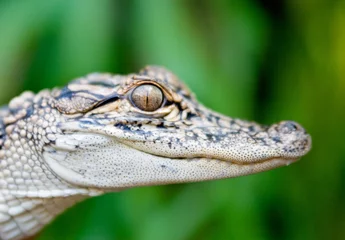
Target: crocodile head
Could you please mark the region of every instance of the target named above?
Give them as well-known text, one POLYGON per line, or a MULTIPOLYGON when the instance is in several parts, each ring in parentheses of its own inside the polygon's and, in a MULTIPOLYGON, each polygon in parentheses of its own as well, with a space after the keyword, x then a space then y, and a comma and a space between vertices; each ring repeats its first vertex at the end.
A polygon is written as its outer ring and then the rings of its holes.
POLYGON ((118 189, 137 186, 199 181, 235 177, 259 172, 290 164, 309 152, 311 145, 311 138, 299 124, 291 121, 285 121, 269 126, 263 126, 256 123, 231 118, 212 111, 200 104, 184 84, 172 73, 161 67, 148 66, 136 74, 123 75, 93 74, 73 81, 63 89, 53 91, 53 106, 59 115, 57 126, 58 131, 51 144, 45 147, 44 156, 46 162, 55 173, 66 181, 80 186, 104 189, 118 189))

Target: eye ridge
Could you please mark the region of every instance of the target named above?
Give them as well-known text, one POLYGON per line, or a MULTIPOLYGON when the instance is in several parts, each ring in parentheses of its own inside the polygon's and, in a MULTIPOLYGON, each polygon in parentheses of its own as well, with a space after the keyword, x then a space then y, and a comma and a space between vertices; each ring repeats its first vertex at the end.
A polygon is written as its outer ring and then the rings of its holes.
POLYGON ((130 96, 130 99, 133 105, 139 109, 143 111, 151 112, 155 111, 161 107, 162 107, 164 100, 165 102, 165 97, 161 89, 157 86, 153 84, 142 84, 133 89, 130 96))

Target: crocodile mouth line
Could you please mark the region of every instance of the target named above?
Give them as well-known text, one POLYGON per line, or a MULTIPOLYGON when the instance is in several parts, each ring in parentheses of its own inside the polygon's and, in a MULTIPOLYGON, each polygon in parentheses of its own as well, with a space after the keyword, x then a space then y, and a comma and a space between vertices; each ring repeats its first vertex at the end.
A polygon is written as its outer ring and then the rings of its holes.
POLYGON ((249 166, 266 163, 278 160, 286 162, 286 165, 288 165, 294 162, 298 161, 298 158, 288 158, 274 157, 266 159, 258 160, 257 160, 253 162, 241 162, 231 159, 232 160, 227 160, 215 158, 205 157, 183 158, 172 158, 158 155, 154 155, 156 156, 166 158, 173 160, 179 160, 194 161, 203 160, 214 161, 218 161, 228 163, 233 165, 244 166, 249 166))
MULTIPOLYGON (((209 156, 196 156, 191 158, 185 157, 187 158, 179 157, 171 157, 153 153, 152 152, 137 148, 136 147, 118 139, 114 136, 113 139, 120 142, 125 145, 138 151, 144 152, 144 153, 163 158, 168 159, 180 161, 180 160, 189 161, 198 161, 202 160, 213 161, 218 161, 240 166, 252 166, 270 162, 274 161, 279 160, 286 162, 286 165, 290 165, 290 164, 299 160, 299 158, 277 156, 264 159, 257 160, 253 160, 253 162, 242 162, 237 160, 231 159, 224 159, 216 158, 209 156)), ((137 141, 140 142, 142 141, 137 141)))
MULTIPOLYGON (((144 141, 133 140, 123 139, 117 137, 103 132, 96 131, 92 131, 92 134, 107 137, 127 146, 128 147, 144 153, 159 157, 178 161, 181 160, 191 161, 204 159, 204 160, 225 162, 231 164, 241 166, 249 166, 257 164, 261 164, 266 163, 271 161, 280 160, 286 162, 286 165, 288 165, 299 160, 300 156, 295 157, 281 156, 278 155, 267 158, 259 159, 253 159, 251 163, 250 160, 244 161, 233 159, 226 159, 218 158, 210 156, 201 156, 203 155, 197 156, 197 155, 189 158, 187 157, 178 157, 168 156, 151 152, 151 151, 136 147, 135 144, 129 144, 132 143, 143 143, 144 141)), ((88 133, 87 129, 78 129, 73 130, 69 129, 69 133, 88 133)), ((67 133, 67 131, 64 132, 67 133)))

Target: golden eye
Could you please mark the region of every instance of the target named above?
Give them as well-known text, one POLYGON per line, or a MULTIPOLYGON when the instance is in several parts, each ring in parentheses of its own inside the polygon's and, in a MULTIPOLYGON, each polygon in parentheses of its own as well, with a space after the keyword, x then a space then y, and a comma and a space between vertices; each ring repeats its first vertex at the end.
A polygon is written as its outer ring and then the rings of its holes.
POLYGON ((162 92, 157 86, 149 84, 144 84, 135 88, 132 93, 131 96, 132 103, 138 108, 141 110, 145 111, 149 111, 151 112, 156 110, 161 107, 161 106, 163 102, 163 94, 162 92))

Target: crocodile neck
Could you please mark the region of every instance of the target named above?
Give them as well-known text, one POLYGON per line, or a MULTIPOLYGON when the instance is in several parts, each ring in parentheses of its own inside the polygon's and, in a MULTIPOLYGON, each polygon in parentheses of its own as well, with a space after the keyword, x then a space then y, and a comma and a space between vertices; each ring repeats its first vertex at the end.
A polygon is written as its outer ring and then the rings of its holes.
MULTIPOLYGON (((0 239, 21 239, 35 234, 59 214, 69 207, 91 195, 96 195, 96 191, 82 189, 67 182, 55 175, 49 168, 42 158, 42 148, 47 139, 42 131, 49 132, 49 125, 44 128, 45 124, 40 127, 37 124, 37 115, 33 114, 32 117, 25 115, 25 117, 12 114, 7 108, 3 108, 0 112, 0 221, 0 239)), ((28 109, 34 105, 28 105, 28 109)))

